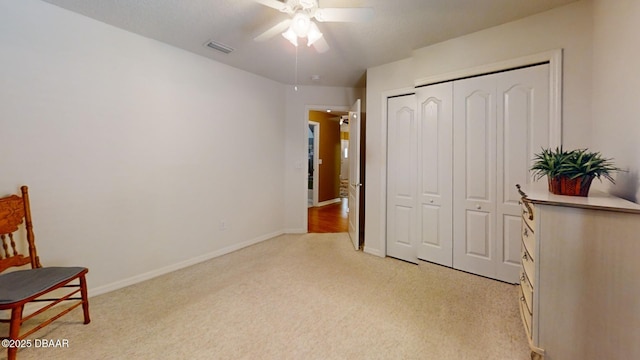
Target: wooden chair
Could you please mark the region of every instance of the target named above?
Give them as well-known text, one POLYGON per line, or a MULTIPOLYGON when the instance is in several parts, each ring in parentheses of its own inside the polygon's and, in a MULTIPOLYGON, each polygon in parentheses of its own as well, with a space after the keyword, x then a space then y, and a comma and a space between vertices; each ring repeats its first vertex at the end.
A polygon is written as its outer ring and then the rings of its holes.
MULTIPOLYGON (((11 310, 11 319, 0 319, 0 322, 9 323, 9 336, 1 339, 9 339, 11 344, 18 340, 22 340, 43 327, 81 305, 84 312, 84 325, 90 322, 87 291, 85 276, 89 269, 82 267, 42 267, 36 249, 34 239, 27 186, 21 186, 22 196, 12 195, 0 199, 0 237, 2 248, 0 248, 0 310, 11 310), (22 323, 43 313, 63 301, 71 301, 70 306, 62 306, 51 310, 53 315, 44 314, 44 318, 39 324, 22 334, 20 332, 22 323), (24 305, 32 302, 49 302, 31 314, 23 316, 24 305), (22 267, 28 269, 12 269, 16 271, 5 272, 8 268, 22 267), (25 247, 26 256, 20 252, 25 247), (19 241, 26 239, 26 244, 19 241)), ((8 360, 15 360, 17 353, 18 347, 8 347, 8 360)))

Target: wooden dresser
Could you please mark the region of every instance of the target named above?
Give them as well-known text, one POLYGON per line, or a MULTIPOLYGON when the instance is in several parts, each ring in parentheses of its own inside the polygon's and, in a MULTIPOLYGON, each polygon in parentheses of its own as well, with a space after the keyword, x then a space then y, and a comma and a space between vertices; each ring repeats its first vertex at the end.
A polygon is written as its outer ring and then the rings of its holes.
POLYGON ((532 359, 543 358, 547 360, 598 359, 640 359, 640 205, 603 193, 591 190, 589 197, 560 196, 552 194, 537 184, 519 188, 522 198, 522 263, 519 300, 522 319, 532 350, 532 359))

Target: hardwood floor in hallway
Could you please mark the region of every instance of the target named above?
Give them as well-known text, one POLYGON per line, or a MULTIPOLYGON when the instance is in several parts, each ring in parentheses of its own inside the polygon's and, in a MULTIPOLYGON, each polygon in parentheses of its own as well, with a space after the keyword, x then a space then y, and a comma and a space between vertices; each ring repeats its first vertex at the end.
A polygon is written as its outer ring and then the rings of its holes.
POLYGON ((336 203, 319 207, 312 207, 308 208, 308 233, 331 233, 348 232, 348 215, 347 211, 348 207, 348 202, 346 198, 342 198, 340 203, 336 203))

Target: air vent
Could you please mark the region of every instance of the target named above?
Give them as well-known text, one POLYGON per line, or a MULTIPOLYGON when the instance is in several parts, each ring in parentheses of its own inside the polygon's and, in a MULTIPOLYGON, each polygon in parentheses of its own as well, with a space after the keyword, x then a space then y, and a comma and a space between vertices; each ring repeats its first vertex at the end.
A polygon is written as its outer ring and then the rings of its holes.
POLYGON ((227 54, 231 53, 234 49, 224 44, 214 41, 210 41, 205 44, 206 46, 216 50, 224 53, 227 54))

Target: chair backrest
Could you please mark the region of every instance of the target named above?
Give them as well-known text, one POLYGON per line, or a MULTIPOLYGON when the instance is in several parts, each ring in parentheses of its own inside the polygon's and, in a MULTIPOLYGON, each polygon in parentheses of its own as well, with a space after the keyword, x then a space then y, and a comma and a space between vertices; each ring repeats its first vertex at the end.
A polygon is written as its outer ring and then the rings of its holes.
POLYGON ((37 268, 41 267, 35 246, 27 186, 21 186, 22 196, 14 195, 8 196, 0 199, 0 240, 1 244, 0 253, 0 272, 12 267, 17 267, 30 264, 32 268, 37 268), (25 238, 25 236, 20 236, 20 229, 22 223, 26 232, 27 248, 27 255, 21 254, 20 240, 25 238))

